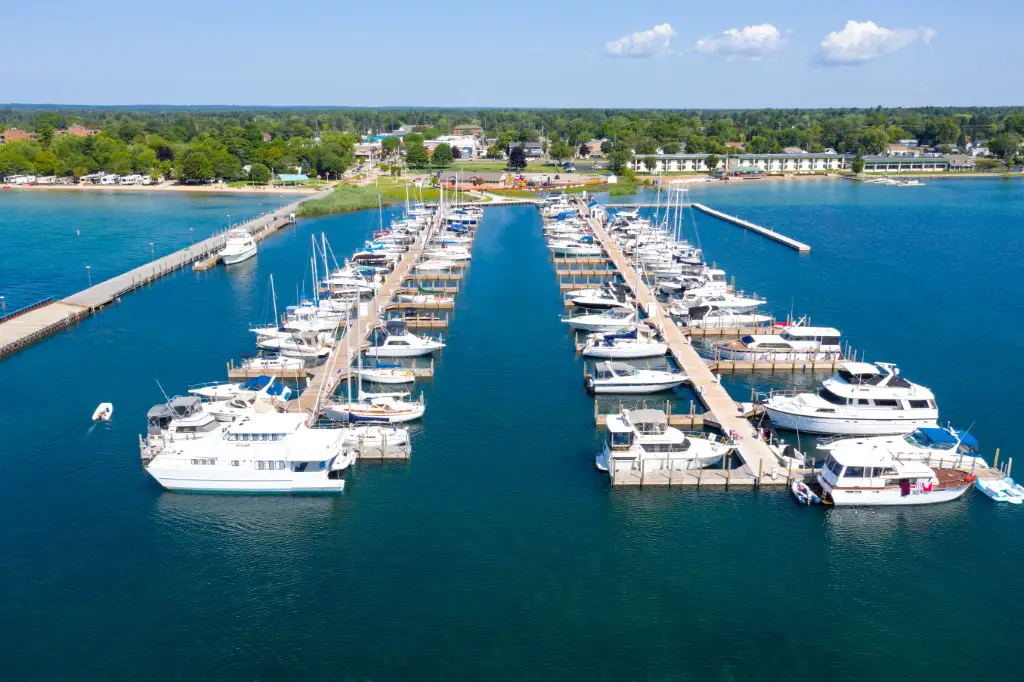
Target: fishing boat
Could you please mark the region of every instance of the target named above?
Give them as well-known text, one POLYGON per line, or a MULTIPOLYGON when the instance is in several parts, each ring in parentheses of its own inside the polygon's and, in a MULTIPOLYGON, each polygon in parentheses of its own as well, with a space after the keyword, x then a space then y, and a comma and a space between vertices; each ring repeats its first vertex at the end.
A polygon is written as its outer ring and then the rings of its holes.
POLYGON ((139 442, 144 469, 164 488, 174 491, 221 493, 336 493, 343 490, 345 482, 341 472, 354 462, 357 451, 344 445, 346 433, 340 429, 317 429, 308 427, 305 414, 253 411, 230 424, 221 426, 214 420, 203 437, 173 438, 151 435, 139 442))
POLYGON ((639 326, 629 331, 616 333, 594 334, 589 335, 581 353, 585 357, 608 359, 635 359, 664 356, 667 351, 667 344, 655 339, 653 333, 648 330, 641 331, 639 326))
POLYGON ((803 505, 820 504, 822 499, 805 483, 799 480, 793 480, 790 486, 790 491, 798 503, 803 505))
POLYGON ((821 488, 823 501, 838 506, 884 506, 929 504, 955 500, 964 494, 976 480, 974 476, 958 469, 933 467, 919 461, 902 461, 885 452, 838 452, 830 454, 824 465, 816 475, 816 481, 821 488))
POLYGON ((688 379, 684 373, 661 370, 642 369, 624 362, 608 360, 598 363, 593 374, 585 376, 585 386, 591 392, 597 394, 615 393, 620 394, 648 394, 673 389, 683 384, 688 379))
POLYGON ((677 471, 697 469, 719 463, 732 447, 728 442, 710 434, 698 433, 686 433, 668 425, 666 414, 656 410, 623 410, 621 415, 608 416, 607 433, 602 450, 595 458, 595 467, 602 471, 608 471, 613 477, 617 474, 630 472, 645 474, 661 471, 677 471))
POLYGON ((377 345, 370 346, 366 351, 366 355, 370 357, 414 357, 427 355, 444 347, 443 342, 427 337, 421 337, 408 332, 408 326, 403 320, 388 320, 383 326, 379 327, 379 332, 382 337, 377 345))
POLYGON ((938 412, 933 393, 926 387, 912 383, 901 376, 897 367, 890 363, 845 362, 836 375, 822 382, 822 387, 817 393, 801 392, 794 394, 777 393, 764 402, 764 410, 776 427, 807 433, 850 435, 872 435, 905 434, 918 428, 937 426, 938 412))
POLYGON ((236 264, 244 261, 256 255, 257 251, 257 245, 251 233, 245 229, 232 229, 227 233, 225 245, 218 254, 221 261, 226 265, 236 264))
POLYGON ((837 329, 826 327, 794 326, 786 328, 780 335, 765 334, 747 335, 738 340, 718 342, 715 347, 722 359, 742 361, 773 361, 824 360, 842 358, 840 333, 837 329))
POLYGON ((597 332, 611 332, 626 329, 635 325, 637 320, 636 313, 633 309, 624 307, 614 307, 601 312, 582 315, 563 317, 562 321, 568 324, 570 329, 582 331, 597 332))
POLYGON ((113 405, 109 402, 102 402, 97 406, 92 415, 92 421, 110 421, 113 413, 113 405))

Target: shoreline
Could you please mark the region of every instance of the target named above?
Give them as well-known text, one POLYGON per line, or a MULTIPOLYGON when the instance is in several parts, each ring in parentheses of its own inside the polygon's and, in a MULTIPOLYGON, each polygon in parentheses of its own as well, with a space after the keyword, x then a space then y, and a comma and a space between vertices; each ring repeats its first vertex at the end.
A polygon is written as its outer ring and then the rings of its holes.
POLYGON ((224 184, 210 185, 180 185, 176 183, 164 183, 157 185, 83 185, 0 185, 3 191, 28 190, 59 191, 140 192, 172 192, 222 194, 249 194, 264 195, 268 194, 309 195, 316 194, 321 189, 304 187, 274 187, 269 185, 260 187, 230 187, 224 184))

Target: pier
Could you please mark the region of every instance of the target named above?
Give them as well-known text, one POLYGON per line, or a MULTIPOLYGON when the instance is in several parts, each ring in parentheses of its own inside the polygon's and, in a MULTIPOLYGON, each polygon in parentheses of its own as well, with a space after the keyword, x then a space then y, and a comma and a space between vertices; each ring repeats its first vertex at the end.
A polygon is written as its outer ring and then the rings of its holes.
MULTIPOLYGON (((60 300, 48 300, 10 314, 0 319, 0 358, 15 352, 100 310, 122 296, 189 265, 209 262, 224 245, 227 231, 223 230, 204 240, 113 277, 60 300)), ((228 229, 245 229, 251 232, 255 241, 259 242, 283 227, 294 222, 294 214, 300 202, 325 195, 329 190, 318 193, 288 204, 274 211, 232 226, 228 229)))
POLYGON ((711 208, 703 204, 694 202, 692 206, 704 213, 754 232, 793 249, 801 253, 810 253, 810 246, 768 228, 763 227, 737 217, 729 215, 711 208))
MULTIPOLYGON (((755 485, 761 481, 763 474, 777 469, 780 461, 766 443, 755 437, 739 406, 721 385, 706 361, 692 347, 688 338, 662 309, 654 293, 642 278, 638 278, 631 264, 605 229, 601 222, 591 216, 587 207, 581 202, 580 211, 620 275, 635 294, 639 308, 647 312, 648 323, 661 330, 671 355, 687 375, 700 401, 723 431, 735 433, 735 451, 743 465, 737 469, 723 469, 718 475, 699 469, 690 471, 660 472, 646 474, 642 471, 616 474, 612 482, 617 485, 639 485, 660 484, 673 485, 744 484, 755 485)), ((773 481, 769 476, 763 483, 784 483, 786 479, 782 476, 773 481)))

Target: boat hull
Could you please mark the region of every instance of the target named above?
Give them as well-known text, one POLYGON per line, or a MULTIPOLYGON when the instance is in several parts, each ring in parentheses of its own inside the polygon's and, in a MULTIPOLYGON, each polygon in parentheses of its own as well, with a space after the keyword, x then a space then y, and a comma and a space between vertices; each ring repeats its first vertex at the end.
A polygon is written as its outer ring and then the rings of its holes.
MULTIPOLYGON (((345 478, 327 478, 327 472, 312 474, 299 474, 293 477, 285 475, 257 480, 226 480, 222 477, 212 477, 208 479, 188 475, 184 472, 175 470, 166 471, 152 464, 147 467, 147 472, 164 488, 173 492, 221 494, 337 494, 343 491, 345 484, 345 478)), ((281 474, 290 473, 282 470, 281 474)))
POLYGON ((220 258, 225 265, 231 265, 240 263, 253 257, 257 254, 257 248, 255 244, 247 249, 240 251, 227 253, 222 251, 220 258))
POLYGON ((766 404, 765 410, 774 426, 788 430, 812 434, 828 434, 857 436, 905 434, 922 427, 936 427, 935 418, 919 417, 891 418, 862 418, 837 416, 833 417, 803 415, 779 410, 766 404))
POLYGON ((418 357, 431 354, 438 349, 431 347, 401 347, 373 346, 365 351, 365 355, 369 357, 386 358, 418 357))
POLYGON ((585 357, 604 359, 637 359, 664 356, 668 347, 662 343, 651 343, 649 344, 628 344, 621 346, 595 346, 585 348, 581 354, 585 357))
POLYGON ((667 380, 662 382, 638 384, 601 383, 588 379, 586 385, 589 391, 596 394, 648 394, 672 390, 684 383, 685 379, 667 380))
POLYGON ((952 501, 960 497, 970 488, 971 484, 964 485, 908 495, 903 495, 898 487, 890 487, 878 489, 867 488, 861 489, 834 489, 824 488, 831 503, 836 506, 901 506, 931 504, 952 501))

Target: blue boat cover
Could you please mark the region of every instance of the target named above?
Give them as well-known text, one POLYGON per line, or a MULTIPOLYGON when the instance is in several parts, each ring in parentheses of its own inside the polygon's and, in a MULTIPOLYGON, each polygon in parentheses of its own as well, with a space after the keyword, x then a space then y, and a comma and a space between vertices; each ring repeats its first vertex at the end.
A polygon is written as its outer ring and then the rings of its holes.
POLYGON ((378 360, 374 363, 376 368, 398 368, 402 366, 401 364, 397 363, 383 363, 378 360))
POLYGON ((945 443, 954 444, 959 439, 962 445, 975 448, 980 447, 977 439, 972 435, 962 430, 956 430, 956 437, 948 431, 941 428, 931 427, 918 429, 931 441, 937 443, 945 443))
POLYGON ((259 390, 265 387, 273 379, 269 376, 262 375, 255 378, 248 380, 241 385, 241 388, 245 390, 259 390))

